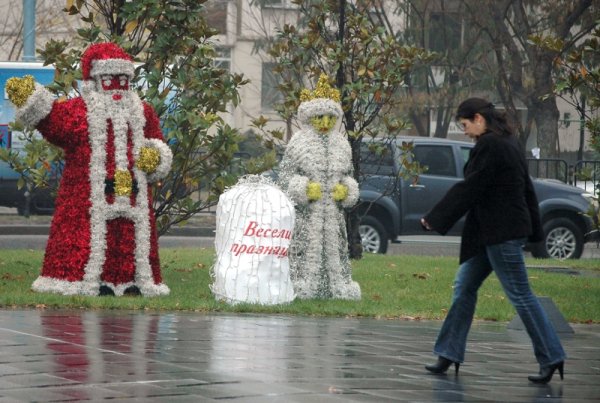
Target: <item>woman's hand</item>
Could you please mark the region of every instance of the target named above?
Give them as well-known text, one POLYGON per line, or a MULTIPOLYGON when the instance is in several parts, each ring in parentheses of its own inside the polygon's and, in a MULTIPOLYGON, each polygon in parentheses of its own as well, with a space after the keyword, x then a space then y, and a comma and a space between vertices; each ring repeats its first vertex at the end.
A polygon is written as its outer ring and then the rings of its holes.
POLYGON ((426 218, 421 218, 420 223, 424 230, 428 231, 432 231, 433 229, 430 225, 425 219, 426 218))

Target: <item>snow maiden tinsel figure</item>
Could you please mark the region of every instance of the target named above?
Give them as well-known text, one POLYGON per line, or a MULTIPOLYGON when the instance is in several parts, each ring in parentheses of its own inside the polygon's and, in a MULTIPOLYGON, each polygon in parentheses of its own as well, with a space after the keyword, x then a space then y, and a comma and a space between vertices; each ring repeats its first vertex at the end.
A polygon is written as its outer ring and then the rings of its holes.
POLYGON ((33 81, 33 77, 12 78, 7 81, 6 90, 9 98, 17 107, 16 117, 29 127, 35 128, 50 142, 62 148, 65 155, 65 166, 59 189, 41 274, 32 285, 34 291, 59 293, 65 295, 121 295, 126 294, 150 296, 166 295, 170 290, 162 281, 159 263, 158 246, 150 183, 166 176, 169 171, 172 159, 172 152, 164 141, 156 114, 150 105, 142 101, 129 84, 135 75, 132 57, 114 43, 92 44, 82 56, 81 65, 83 76, 81 96, 66 100, 55 100, 47 89, 33 81))
POLYGON ((359 193, 357 183, 352 175, 351 149, 345 135, 340 132, 342 113, 339 91, 330 87, 326 75, 321 75, 314 91, 302 90, 298 116, 302 129, 295 133, 288 144, 281 165, 280 185, 296 205, 296 220, 289 255, 291 276, 297 296, 302 299, 317 298, 361 299, 360 285, 352 280, 345 220, 343 209, 353 206, 357 201, 359 193))

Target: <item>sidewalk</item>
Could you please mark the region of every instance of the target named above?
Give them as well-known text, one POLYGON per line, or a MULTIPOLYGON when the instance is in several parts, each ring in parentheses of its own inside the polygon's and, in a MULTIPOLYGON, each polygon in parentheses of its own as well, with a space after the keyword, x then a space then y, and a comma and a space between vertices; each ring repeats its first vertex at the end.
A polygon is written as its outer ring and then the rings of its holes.
POLYGON ((196 313, 170 313, 102 311, 20 310, 0 310, 0 402, 115 400, 150 402, 321 402, 540 402, 544 401, 583 402, 600 401, 600 325, 573 325, 575 334, 560 334, 569 357, 565 364, 565 379, 561 381, 557 372, 549 385, 536 385, 528 382, 527 375, 538 370, 528 337, 523 331, 508 330, 505 323, 475 322, 471 332, 466 360, 457 377, 452 370, 446 375, 428 374, 423 365, 434 360, 431 349, 441 322, 339 318, 324 318, 257 315, 220 315, 196 313))

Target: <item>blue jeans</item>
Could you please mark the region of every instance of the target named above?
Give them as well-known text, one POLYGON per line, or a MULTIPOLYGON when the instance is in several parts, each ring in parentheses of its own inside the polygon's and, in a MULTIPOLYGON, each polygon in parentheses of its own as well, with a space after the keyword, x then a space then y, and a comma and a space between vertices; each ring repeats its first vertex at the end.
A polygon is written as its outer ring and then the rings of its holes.
POLYGON ((435 354, 457 362, 463 362, 466 348, 467 336, 474 316, 478 291, 483 282, 493 270, 496 274, 507 296, 519 315, 532 342, 536 358, 542 368, 565 360, 565 354, 557 334, 538 300, 531 290, 524 261, 523 251, 524 239, 517 239, 486 247, 485 253, 480 254, 466 261, 460 266, 455 278, 452 304, 438 336, 434 349, 435 354))

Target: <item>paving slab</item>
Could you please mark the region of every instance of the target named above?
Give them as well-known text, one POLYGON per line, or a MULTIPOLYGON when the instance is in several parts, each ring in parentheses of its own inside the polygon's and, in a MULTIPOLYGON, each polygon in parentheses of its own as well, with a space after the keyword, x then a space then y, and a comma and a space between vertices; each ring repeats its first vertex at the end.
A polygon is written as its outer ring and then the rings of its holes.
POLYGON ((560 334, 568 355, 565 367, 565 379, 561 381, 557 373, 549 385, 536 385, 528 382, 527 375, 538 371, 529 340, 522 330, 507 329, 507 323, 475 322, 471 331, 466 359, 457 377, 452 370, 444 375, 429 374, 422 365, 434 361, 431 349, 441 322, 288 316, 105 311, 2 309, 0 313, 0 402, 50 402, 115 400, 137 402, 333 402, 547 402, 587 402, 600 400, 600 325, 571 324, 575 333, 560 334))

